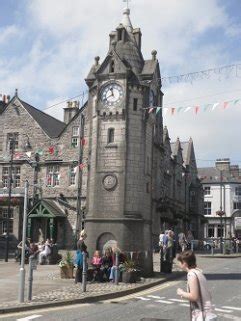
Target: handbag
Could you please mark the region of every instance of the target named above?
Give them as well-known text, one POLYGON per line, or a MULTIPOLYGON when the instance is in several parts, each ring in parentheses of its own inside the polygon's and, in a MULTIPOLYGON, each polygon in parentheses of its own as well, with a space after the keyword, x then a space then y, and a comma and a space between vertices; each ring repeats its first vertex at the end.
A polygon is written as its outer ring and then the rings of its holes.
MULTIPOLYGON (((190 300, 190 313, 191 321, 218 321, 217 316, 215 313, 206 311, 205 313, 204 308, 202 297, 200 282, 198 276, 195 272, 193 272, 196 276, 198 284, 198 288, 199 294, 200 299, 201 311, 197 313, 196 314, 193 318, 192 313, 192 304, 190 300)), ((197 307, 197 303, 196 302, 192 303, 197 307)))

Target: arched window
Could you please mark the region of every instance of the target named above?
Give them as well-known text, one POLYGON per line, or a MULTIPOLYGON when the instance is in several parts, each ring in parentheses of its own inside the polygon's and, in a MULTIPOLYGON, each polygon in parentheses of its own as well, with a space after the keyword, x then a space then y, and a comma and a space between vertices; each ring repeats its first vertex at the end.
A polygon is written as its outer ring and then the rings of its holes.
POLYGON ((109 128, 108 131, 108 139, 107 143, 110 144, 108 143, 113 143, 114 141, 114 128, 109 128))
POLYGON ((114 73, 115 71, 115 63, 113 59, 110 64, 110 73, 114 73))

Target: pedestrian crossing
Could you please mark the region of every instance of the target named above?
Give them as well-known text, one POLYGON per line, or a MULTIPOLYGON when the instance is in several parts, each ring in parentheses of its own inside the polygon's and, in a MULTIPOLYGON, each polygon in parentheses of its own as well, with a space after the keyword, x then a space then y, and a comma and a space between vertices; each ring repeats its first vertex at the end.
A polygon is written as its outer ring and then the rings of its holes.
MULTIPOLYGON (((153 295, 145 295, 147 296, 143 296, 135 297, 136 300, 147 301, 145 302, 151 303, 167 305, 177 305, 182 307, 189 308, 190 306, 189 302, 188 300, 173 298, 168 298, 163 296, 153 295)), ((215 312, 219 315, 222 316, 226 315, 224 316, 230 315, 229 319, 234 320, 241 320, 241 315, 240 317, 234 316, 231 315, 234 313, 241 312, 241 307, 227 306, 221 306, 215 308, 215 312)))

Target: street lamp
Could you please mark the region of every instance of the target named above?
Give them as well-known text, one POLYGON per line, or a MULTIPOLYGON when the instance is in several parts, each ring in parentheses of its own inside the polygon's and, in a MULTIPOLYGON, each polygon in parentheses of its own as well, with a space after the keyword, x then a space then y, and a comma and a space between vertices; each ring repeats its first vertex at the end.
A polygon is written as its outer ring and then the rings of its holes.
POLYGON ((220 250, 222 254, 223 252, 223 217, 225 214, 225 213, 220 207, 220 211, 217 211, 216 213, 220 218, 221 231, 220 238, 220 250))

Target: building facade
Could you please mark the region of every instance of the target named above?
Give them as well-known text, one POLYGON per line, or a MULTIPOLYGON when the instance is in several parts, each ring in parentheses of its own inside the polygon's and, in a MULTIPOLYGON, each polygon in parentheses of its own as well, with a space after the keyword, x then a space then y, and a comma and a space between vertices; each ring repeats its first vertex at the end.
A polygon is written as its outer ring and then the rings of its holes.
POLYGON ((155 108, 162 107, 161 75, 156 51, 152 50, 149 61, 144 59, 141 51, 142 37, 141 30, 132 26, 129 9, 124 9, 122 21, 109 36, 109 49, 102 63, 97 56, 85 80, 88 87, 88 101, 80 108, 77 102, 69 102, 64 111, 64 123, 42 112, 20 99, 17 92, 8 104, 2 104, 0 111, 0 169, 1 180, 0 191, 0 224, 3 244, 7 221, 13 245, 21 238, 24 189, 24 180, 29 180, 28 235, 35 242, 51 237, 62 247, 72 248, 83 222, 88 236, 86 240, 90 254, 97 249, 101 250, 109 244, 116 244, 125 252, 138 253, 138 257, 147 274, 152 271, 152 249, 158 242, 160 229, 172 228, 177 231, 190 229, 198 236, 202 210, 200 182, 197 176, 195 155, 192 141, 170 143, 167 127, 163 129, 162 108, 157 113, 155 108), (9 188, 12 175, 11 203, 9 204, 9 188), (154 107, 154 112, 150 112, 150 107, 154 107))
POLYGON ((204 227, 204 236, 208 238, 211 237, 218 238, 222 236, 228 238, 231 236, 236 236, 241 237, 241 228, 240 224, 241 210, 241 180, 240 169, 238 165, 231 165, 230 160, 228 159, 218 159, 215 164, 215 167, 203 168, 198 168, 199 175, 203 186, 204 194, 204 212, 207 222, 204 227), (220 210, 223 213, 222 220, 220 216, 220 210))

